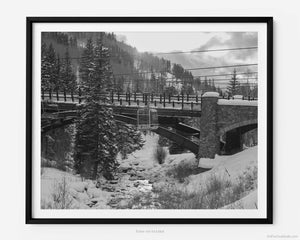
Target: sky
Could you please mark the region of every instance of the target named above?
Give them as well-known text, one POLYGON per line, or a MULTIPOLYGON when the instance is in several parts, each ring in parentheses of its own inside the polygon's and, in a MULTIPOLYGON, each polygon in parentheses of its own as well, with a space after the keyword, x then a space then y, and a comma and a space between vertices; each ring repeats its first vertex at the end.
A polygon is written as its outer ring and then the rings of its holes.
MULTIPOLYGON (((123 41, 132 46, 136 47, 139 52, 152 52, 153 54, 180 51, 202 50, 213 49, 235 48, 248 47, 253 47, 258 45, 257 32, 115 32, 118 39, 123 41)), ((198 53, 176 54, 161 54, 156 56, 164 57, 174 63, 180 64, 185 68, 191 68, 232 65, 241 64, 248 64, 257 63, 257 51, 260 49, 253 49, 249 50, 228 51, 220 52, 198 53)), ((194 76, 199 75, 221 74, 232 73, 233 69, 231 68, 225 68, 223 69, 216 69, 191 71, 194 76)), ((253 66, 249 67, 238 67, 236 72, 254 72, 257 70, 257 66, 253 66)), ((240 77, 245 77, 241 75, 240 77)))
POLYGON ((229 38, 228 34, 224 33, 216 33, 194 32, 116 32, 120 40, 125 40, 129 44, 136 47, 140 52, 167 52, 179 50, 182 51, 186 51, 197 48, 204 44, 208 41, 215 36, 217 36, 225 40, 229 38))

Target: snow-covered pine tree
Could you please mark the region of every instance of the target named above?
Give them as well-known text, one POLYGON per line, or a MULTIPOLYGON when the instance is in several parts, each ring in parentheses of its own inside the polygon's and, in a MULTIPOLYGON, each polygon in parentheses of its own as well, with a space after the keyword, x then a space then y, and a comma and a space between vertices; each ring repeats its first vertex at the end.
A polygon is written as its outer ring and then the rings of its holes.
POLYGON ((41 85, 42 89, 46 90, 49 85, 49 81, 50 77, 48 69, 49 64, 47 54, 47 47, 46 43, 43 42, 42 44, 41 51, 41 85))
POLYGON ((83 93, 83 95, 87 96, 90 88, 89 83, 92 82, 92 78, 94 74, 94 46, 91 38, 90 37, 87 41, 87 43, 83 51, 81 58, 79 71, 80 73, 80 83, 79 83, 82 89, 83 93))
POLYGON ((41 55, 41 76, 42 88, 45 90, 49 90, 49 89, 53 90, 57 84, 58 78, 57 71, 58 65, 55 51, 51 43, 47 49, 47 44, 43 43, 42 42, 41 55))
MULTIPOLYGON (((69 50, 67 47, 65 54, 65 58, 64 56, 63 62, 60 73, 60 85, 59 87, 66 90, 68 92, 74 92, 77 86, 76 79, 72 66, 69 51, 69 50)), ((59 66, 58 67, 59 69, 59 66)))
POLYGON ((58 80, 57 71, 57 64, 56 53, 54 49, 52 44, 50 44, 48 48, 47 58, 48 58, 49 67, 48 72, 49 70, 49 88, 54 89, 58 80))
POLYGON ((131 126, 120 123, 119 125, 118 123, 118 135, 117 133, 118 148, 122 158, 124 159, 128 156, 127 155, 137 150, 141 149, 144 144, 144 139, 143 141, 142 135, 140 131, 137 131, 136 127, 131 126))
POLYGON ((81 65, 81 77, 82 95, 84 99, 84 104, 79 111, 80 117, 77 124, 76 143, 75 168, 82 176, 94 179, 102 172, 104 174, 114 172, 117 166, 116 156, 118 152, 116 133, 117 131, 117 127, 111 109, 100 104, 107 99, 104 95, 106 89, 109 87, 112 76, 112 72, 110 71, 108 49, 103 47, 101 39, 98 39, 94 47, 91 39, 90 38, 84 51, 84 60, 81 65))
POLYGON ((147 84, 147 90, 145 91, 149 92, 153 92, 158 93, 159 91, 158 83, 158 79, 156 79, 156 77, 152 69, 151 70, 151 78, 150 76, 149 84, 147 84))
POLYGON ((227 88, 227 92, 229 96, 233 96, 237 94, 240 94, 240 84, 238 80, 237 79, 236 69, 234 69, 232 78, 229 83, 229 86, 227 88))
POLYGON ((112 74, 109 57, 108 49, 103 46, 101 39, 98 39, 94 45, 91 39, 89 39, 83 53, 82 60, 80 67, 82 96, 85 103, 81 105, 79 112, 80 116, 77 125, 76 137, 75 170, 84 177, 95 179, 101 173, 107 176, 114 172, 118 164, 116 158, 117 153, 120 152, 124 156, 142 147, 143 141, 140 133, 133 127, 123 124, 116 124, 113 114, 112 109, 106 106, 100 104, 104 102, 109 104, 109 100, 106 96, 107 91, 111 90, 112 74))
POLYGON ((57 54, 56 67, 56 72, 57 78, 56 82, 55 89, 59 90, 63 90, 62 87, 62 62, 60 58, 60 56, 61 55, 57 54))

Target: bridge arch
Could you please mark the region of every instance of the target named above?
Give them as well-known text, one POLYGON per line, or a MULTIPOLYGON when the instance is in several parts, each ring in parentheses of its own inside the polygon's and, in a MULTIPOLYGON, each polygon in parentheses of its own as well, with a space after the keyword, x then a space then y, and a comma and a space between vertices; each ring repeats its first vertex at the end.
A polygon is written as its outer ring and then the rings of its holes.
POLYGON ((220 99, 218 93, 212 92, 207 92, 202 96, 201 105, 200 129, 199 158, 215 158, 215 154, 220 154, 223 150, 225 145, 225 153, 229 149, 230 151, 236 149, 241 148, 242 136, 245 133, 253 129, 257 128, 257 101, 252 101, 237 99, 220 99), (225 141, 219 137, 225 135, 225 141))
POLYGON ((221 136, 227 132, 231 131, 231 130, 243 127, 249 126, 249 127, 246 132, 256 128, 258 123, 257 119, 249 119, 251 120, 247 120, 235 123, 231 125, 221 128, 218 132, 218 136, 221 136))

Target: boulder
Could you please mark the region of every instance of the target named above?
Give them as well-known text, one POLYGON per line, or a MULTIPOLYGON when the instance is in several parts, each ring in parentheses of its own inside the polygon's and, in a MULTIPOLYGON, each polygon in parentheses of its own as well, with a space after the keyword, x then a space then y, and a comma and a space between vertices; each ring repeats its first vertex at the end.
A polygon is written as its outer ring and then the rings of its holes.
POLYGON ((138 179, 136 175, 132 175, 129 179, 130 181, 134 181, 138 179))
POLYGON ((138 180, 145 180, 145 177, 141 175, 139 175, 137 176, 138 180))
POLYGON ((76 199, 78 195, 78 192, 77 191, 73 189, 69 189, 69 193, 72 197, 76 199))
POLYGON ((141 172, 145 171, 145 168, 139 167, 137 167, 136 170, 141 172))
POLYGON ((128 206, 128 201, 123 199, 123 200, 120 201, 118 205, 119 208, 127 208, 128 206))
POLYGON ((115 188, 111 186, 104 186, 103 185, 102 190, 109 192, 114 192, 115 190, 115 188))
POLYGON ((117 170, 121 173, 127 173, 127 172, 132 170, 132 167, 128 166, 129 167, 121 167, 117 170))
POLYGON ((85 193, 78 192, 77 196, 75 198, 78 202, 85 203, 89 202, 90 199, 88 195, 85 193))
POLYGON ((117 184, 118 182, 118 180, 112 180, 108 182, 111 184, 117 184))
POLYGON ((103 196, 103 191, 98 188, 88 188, 87 193, 90 198, 97 198, 103 196))
POLYGON ((69 184, 69 188, 81 193, 83 193, 86 189, 87 191, 88 185, 88 183, 86 182, 70 182, 69 184))

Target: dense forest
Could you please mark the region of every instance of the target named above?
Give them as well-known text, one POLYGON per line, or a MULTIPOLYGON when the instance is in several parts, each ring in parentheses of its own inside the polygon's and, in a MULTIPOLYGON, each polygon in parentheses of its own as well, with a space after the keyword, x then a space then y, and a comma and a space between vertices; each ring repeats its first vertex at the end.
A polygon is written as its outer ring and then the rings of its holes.
POLYGON ((92 32, 44 32, 42 35, 42 84, 44 89, 53 88, 66 88, 72 91, 82 80, 80 73, 80 64, 84 59, 83 52, 89 38, 94 41, 98 38, 102 38, 103 46, 108 49, 109 60, 112 72, 112 77, 111 82, 115 90, 123 92, 129 91, 134 92, 153 92, 160 93, 164 91, 171 94, 185 93, 192 94, 196 93, 200 94, 206 91, 217 91, 221 93, 226 93, 225 89, 215 85, 214 79, 208 78, 203 79, 195 78, 191 72, 185 69, 180 64, 172 63, 168 60, 156 56, 151 53, 145 52, 141 53, 135 48, 122 41, 119 41, 114 33, 92 32), (55 84, 53 79, 58 79, 55 84))
POLYGON ((118 39, 114 33, 94 32, 44 32, 42 35, 42 84, 43 88, 48 89, 64 88, 70 90, 75 90, 77 86, 82 80, 80 73, 80 64, 84 60, 83 51, 86 46, 88 39, 95 41, 101 37, 103 46, 108 49, 109 60, 112 72, 112 76, 111 83, 114 89, 121 92, 151 92, 160 93, 163 91, 172 94, 184 93, 193 94, 201 94, 207 91, 217 91, 222 95, 231 96, 239 94, 246 96, 257 97, 257 86, 249 83, 240 83, 235 70, 232 73, 232 77, 228 85, 224 87, 217 82, 212 78, 206 78, 194 77, 191 71, 186 70, 180 64, 172 63, 168 59, 161 58, 147 52, 140 53, 137 49, 118 39))

